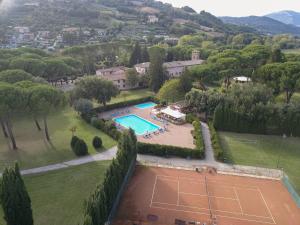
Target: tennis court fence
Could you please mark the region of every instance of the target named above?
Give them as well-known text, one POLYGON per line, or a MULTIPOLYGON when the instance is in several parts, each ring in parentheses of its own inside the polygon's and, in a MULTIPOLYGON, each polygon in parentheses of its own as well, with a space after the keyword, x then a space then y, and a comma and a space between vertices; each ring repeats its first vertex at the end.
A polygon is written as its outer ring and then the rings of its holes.
POLYGON ((222 174, 252 177, 258 178, 269 179, 281 180, 283 176, 283 170, 265 168, 248 166, 235 165, 225 164, 223 163, 207 164, 204 162, 198 161, 198 163, 179 163, 175 161, 171 162, 171 160, 165 161, 167 160, 143 160, 139 159, 138 164, 142 165, 158 167, 178 169, 189 170, 195 170, 200 168, 211 167, 215 168, 218 172, 218 173, 222 174))
POLYGON ((295 186, 286 174, 284 173, 282 180, 283 183, 289 192, 292 197, 299 208, 300 208, 300 197, 295 188, 295 186))

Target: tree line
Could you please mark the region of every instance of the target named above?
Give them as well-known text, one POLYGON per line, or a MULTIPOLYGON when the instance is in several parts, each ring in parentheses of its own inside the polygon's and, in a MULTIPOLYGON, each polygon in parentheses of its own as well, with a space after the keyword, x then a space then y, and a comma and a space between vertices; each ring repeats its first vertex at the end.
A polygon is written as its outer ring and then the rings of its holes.
POLYGON ((107 169, 103 183, 97 186, 96 190, 91 195, 86 202, 84 208, 84 225, 104 225, 107 221, 109 216, 117 197, 125 178, 130 166, 136 158, 137 150, 137 140, 133 130, 129 130, 124 132, 121 136, 118 143, 118 149, 117 156, 112 162, 108 169, 107 169))

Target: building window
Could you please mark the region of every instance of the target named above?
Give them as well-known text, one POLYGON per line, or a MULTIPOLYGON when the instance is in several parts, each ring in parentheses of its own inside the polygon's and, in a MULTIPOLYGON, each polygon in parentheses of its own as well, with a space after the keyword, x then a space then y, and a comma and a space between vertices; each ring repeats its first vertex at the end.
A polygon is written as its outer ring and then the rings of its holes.
POLYGON ((118 83, 120 83, 120 80, 118 80, 118 83))

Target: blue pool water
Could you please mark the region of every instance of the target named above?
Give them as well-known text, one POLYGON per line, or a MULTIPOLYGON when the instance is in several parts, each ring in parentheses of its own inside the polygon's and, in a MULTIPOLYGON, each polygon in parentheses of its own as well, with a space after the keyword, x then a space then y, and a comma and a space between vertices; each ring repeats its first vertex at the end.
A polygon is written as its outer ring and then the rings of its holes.
POLYGON ((156 106, 156 103, 152 102, 147 102, 145 103, 140 104, 134 106, 137 108, 142 109, 150 108, 156 106))
POLYGON ((129 115, 120 117, 114 119, 115 122, 126 128, 132 128, 135 132, 136 135, 142 135, 147 133, 148 132, 153 132, 159 129, 160 127, 150 122, 135 115, 129 115))

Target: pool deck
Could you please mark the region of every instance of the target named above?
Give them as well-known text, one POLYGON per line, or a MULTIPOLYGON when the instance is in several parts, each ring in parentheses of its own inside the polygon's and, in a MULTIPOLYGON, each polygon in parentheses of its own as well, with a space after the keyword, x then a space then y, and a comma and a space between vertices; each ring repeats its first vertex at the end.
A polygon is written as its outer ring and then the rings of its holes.
MULTIPOLYGON (((177 125, 169 123, 167 132, 161 133, 158 135, 153 134, 151 138, 145 138, 142 136, 137 136, 139 142, 149 143, 154 144, 169 145, 183 147, 191 148, 195 148, 195 145, 193 143, 193 138, 191 134, 193 127, 191 124, 177 125)), ((122 108, 115 110, 109 111, 99 114, 100 118, 108 119, 112 119, 111 114, 129 109, 130 113, 123 114, 119 116, 124 116, 134 114, 143 118, 159 126, 163 127, 164 125, 163 123, 155 120, 151 118, 150 113, 153 108, 139 109, 132 106, 130 107, 122 108)))

